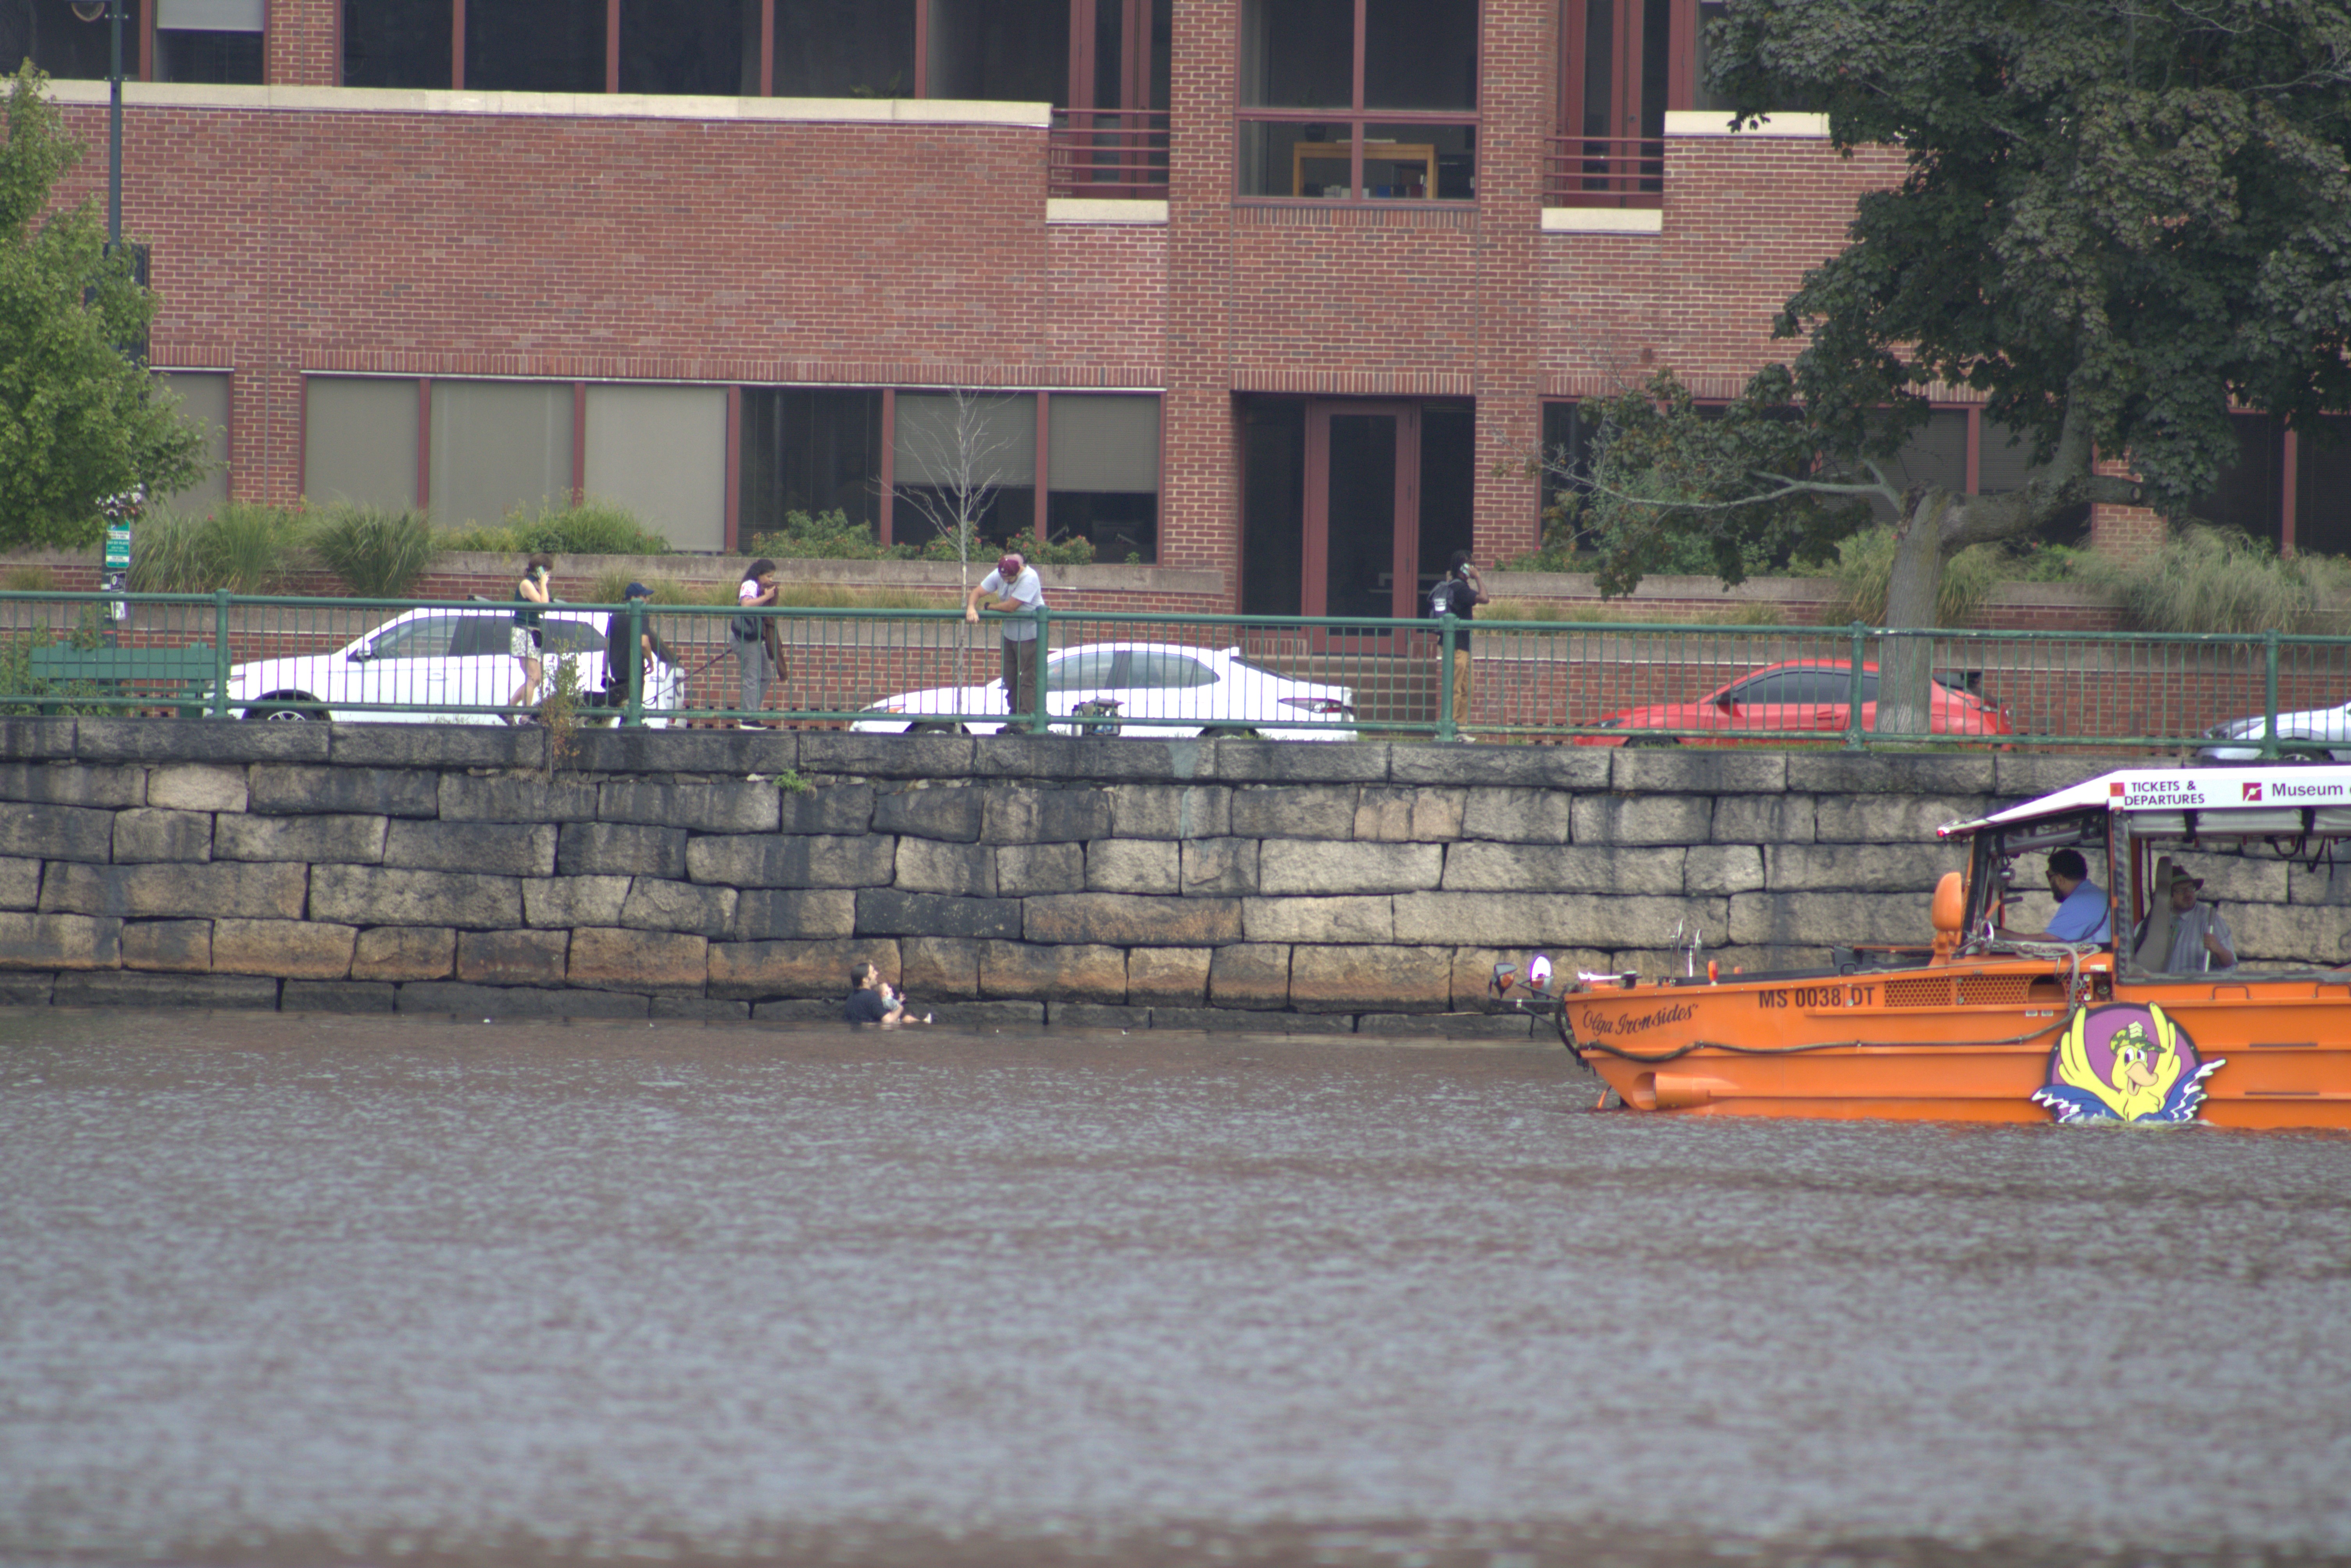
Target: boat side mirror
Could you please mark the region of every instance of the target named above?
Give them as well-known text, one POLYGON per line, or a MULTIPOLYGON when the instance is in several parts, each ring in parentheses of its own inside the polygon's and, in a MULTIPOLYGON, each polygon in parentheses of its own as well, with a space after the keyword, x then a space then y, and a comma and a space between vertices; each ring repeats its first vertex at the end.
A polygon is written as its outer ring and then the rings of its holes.
POLYGON ((1957 947, 1964 922, 1966 901, 1965 883, 1959 873, 1949 872, 1938 882, 1930 904, 1930 918, 1935 933, 1934 948, 1937 958, 1948 957, 1957 947))

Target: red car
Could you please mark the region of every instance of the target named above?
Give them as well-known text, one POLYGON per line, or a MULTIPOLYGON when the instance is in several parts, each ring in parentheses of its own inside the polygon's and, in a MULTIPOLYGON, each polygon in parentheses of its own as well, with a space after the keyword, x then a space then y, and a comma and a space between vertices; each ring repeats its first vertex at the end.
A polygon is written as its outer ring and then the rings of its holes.
MULTIPOLYGON (((1591 746, 1637 746, 1772 744, 1786 738, 1814 737, 1825 740, 1843 735, 1848 728, 1853 668, 1846 661, 1792 660, 1758 669, 1699 700, 1626 709, 1596 721, 1599 727, 1621 733, 1579 736, 1574 744, 1591 746), (1685 736, 1675 731, 1710 732, 1685 736)), ((1938 735, 2003 736, 2014 734, 2010 710, 1988 703, 1960 685, 1957 675, 1938 672, 1931 690, 1930 732, 1938 735)), ((1875 728, 1878 675, 1876 664, 1864 664, 1861 677, 1864 730, 1875 728)))

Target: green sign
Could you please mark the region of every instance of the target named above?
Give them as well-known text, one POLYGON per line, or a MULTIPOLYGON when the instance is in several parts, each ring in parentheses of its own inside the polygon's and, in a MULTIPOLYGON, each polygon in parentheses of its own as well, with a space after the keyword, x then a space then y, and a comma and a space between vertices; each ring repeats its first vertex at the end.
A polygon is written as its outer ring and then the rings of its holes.
POLYGON ((131 529, 125 526, 110 526, 106 532, 103 559, 104 569, 110 571, 127 570, 131 563, 131 529))

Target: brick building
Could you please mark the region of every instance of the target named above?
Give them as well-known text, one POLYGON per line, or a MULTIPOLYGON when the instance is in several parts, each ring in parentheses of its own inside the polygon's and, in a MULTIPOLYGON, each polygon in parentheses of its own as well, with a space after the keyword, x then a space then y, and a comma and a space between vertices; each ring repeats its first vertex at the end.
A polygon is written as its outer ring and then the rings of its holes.
MULTIPOLYGON (((625 501, 686 549, 742 549, 789 510, 840 507, 898 538, 928 534, 921 501, 974 462, 997 484, 986 531, 1088 536, 1102 559, 1220 570, 1235 609, 1268 613, 1401 613, 1455 548, 1493 561, 1534 542, 1541 498, 1512 460, 1574 435, 1573 405, 1666 365, 1713 397, 1791 346, 1769 341, 1769 318, 1807 267, 1835 250, 1856 193, 1899 173, 1892 153, 1838 159, 1813 117, 1788 115, 1736 136, 1700 95, 1701 0, 128 0, 133 44, 126 109, 125 219, 163 297, 152 361, 219 431, 220 496, 422 505, 447 524, 585 492, 625 501)), ((2351 548, 2346 459, 2249 418, 2245 465, 2220 502, 2257 533, 2324 549, 2351 548)), ((0 52, 43 65, 90 150, 71 193, 104 188, 108 90, 99 0, 0 0, 0 52)), ((1914 444, 1912 472, 1999 487, 2022 480, 2022 455, 1956 398, 1914 444)))

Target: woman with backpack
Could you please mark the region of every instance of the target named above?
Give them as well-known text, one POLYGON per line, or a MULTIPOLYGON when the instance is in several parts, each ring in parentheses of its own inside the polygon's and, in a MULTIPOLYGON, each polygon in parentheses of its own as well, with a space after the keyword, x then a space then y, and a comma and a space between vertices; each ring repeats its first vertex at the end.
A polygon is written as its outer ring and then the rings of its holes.
MULTIPOLYGON (((771 667, 780 680, 783 671, 779 635, 774 617, 756 612, 776 605, 779 597, 776 562, 763 557, 747 566, 738 588, 738 614, 729 622, 741 688, 738 706, 754 713, 764 708, 767 679, 771 667)), ((765 729, 767 724, 747 717, 738 721, 738 728, 765 729)))

